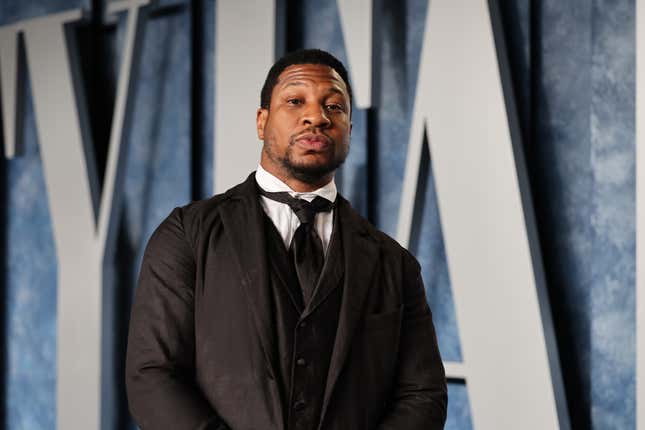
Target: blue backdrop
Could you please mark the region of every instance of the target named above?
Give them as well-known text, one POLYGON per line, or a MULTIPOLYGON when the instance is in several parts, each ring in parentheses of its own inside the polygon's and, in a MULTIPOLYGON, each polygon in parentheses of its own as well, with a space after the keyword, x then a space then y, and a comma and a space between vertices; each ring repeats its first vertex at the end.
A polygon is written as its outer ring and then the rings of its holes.
MULTIPOLYGON (((541 246, 569 409, 573 429, 635 429, 635 6, 633 0, 601 1, 518 0, 499 3, 522 131, 541 246)), ((112 337, 119 360, 111 375, 116 382, 114 413, 107 422, 114 428, 131 427, 122 384, 123 358, 130 302, 143 249, 152 231, 172 208, 212 194, 214 55, 214 0, 170 1, 157 2, 147 20, 129 149, 113 289, 118 319, 106 332, 112 337)), ((26 99, 22 154, 11 160, 0 159, 0 260, 3 264, 1 340, 2 423, 8 429, 54 429, 56 406, 56 254, 30 98, 26 99)), ((342 193, 380 228, 392 235, 395 231, 428 0, 385 1, 375 1, 381 17, 377 33, 380 40, 379 108, 355 112, 351 154, 338 179, 342 193)), ((80 28, 84 78, 98 163, 104 166, 115 81, 123 22, 102 22, 103 0, 5 0, 0 3, 0 25, 81 6, 89 12, 88 22, 80 28)), ((431 169, 427 169, 423 210, 414 229, 418 233, 411 249, 420 260, 444 360, 461 361, 461 353, 431 169)), ((335 0, 288 1, 286 48, 319 47, 346 58, 335 0)), ((466 383, 451 381, 447 429, 471 429, 466 383)))

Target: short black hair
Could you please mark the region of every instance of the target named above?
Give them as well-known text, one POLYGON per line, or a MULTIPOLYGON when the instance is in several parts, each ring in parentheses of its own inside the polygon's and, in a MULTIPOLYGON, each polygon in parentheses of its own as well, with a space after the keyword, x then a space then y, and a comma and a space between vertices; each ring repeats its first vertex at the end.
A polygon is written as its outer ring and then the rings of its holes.
POLYGON ((335 70, 343 80, 347 88, 350 105, 352 101, 352 91, 348 76, 347 70, 341 61, 328 52, 318 49, 300 49, 286 54, 277 61, 271 68, 268 73, 261 91, 260 102, 260 108, 269 109, 273 89, 277 83, 279 75, 288 67, 293 65, 308 64, 326 65, 335 70))

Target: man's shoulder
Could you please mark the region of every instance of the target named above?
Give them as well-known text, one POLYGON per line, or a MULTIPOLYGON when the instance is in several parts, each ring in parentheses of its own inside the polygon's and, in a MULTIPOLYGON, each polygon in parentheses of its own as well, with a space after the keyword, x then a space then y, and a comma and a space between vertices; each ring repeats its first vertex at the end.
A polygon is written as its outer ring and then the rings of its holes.
POLYGON ((232 187, 226 191, 201 200, 193 201, 185 205, 180 208, 184 215, 190 217, 202 217, 206 215, 211 215, 215 213, 219 210, 226 207, 226 203, 232 200, 236 200, 240 198, 251 198, 256 195, 254 173, 253 171, 246 180, 232 187))
POLYGON ((346 208, 345 213, 347 219, 341 221, 343 224, 352 223, 357 229, 368 237, 379 246, 384 257, 397 260, 404 259, 416 263, 416 258, 404 247, 395 239, 385 232, 379 229, 375 226, 367 219, 357 212, 348 201, 343 198, 346 208))
POLYGON ((230 197, 225 191, 224 193, 217 194, 207 198, 193 201, 179 208, 184 219, 201 219, 207 216, 211 216, 217 214, 218 210, 223 206, 230 197))
POLYGON ((253 173, 245 181, 237 185, 222 193, 216 194, 208 198, 194 201, 179 207, 175 208, 167 218, 165 222, 172 222, 180 224, 185 233, 189 238, 202 232, 206 229, 212 229, 221 223, 221 215, 222 211, 226 211, 229 202, 238 200, 241 198, 253 198, 253 173))

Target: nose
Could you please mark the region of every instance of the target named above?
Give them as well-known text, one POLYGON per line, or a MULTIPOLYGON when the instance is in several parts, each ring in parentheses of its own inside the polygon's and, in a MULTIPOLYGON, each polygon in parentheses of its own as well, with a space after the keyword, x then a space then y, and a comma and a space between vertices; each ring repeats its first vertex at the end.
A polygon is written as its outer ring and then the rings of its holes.
POLYGON ((317 127, 324 128, 330 125, 331 123, 323 106, 316 104, 312 104, 306 108, 303 114, 302 120, 304 125, 317 127))

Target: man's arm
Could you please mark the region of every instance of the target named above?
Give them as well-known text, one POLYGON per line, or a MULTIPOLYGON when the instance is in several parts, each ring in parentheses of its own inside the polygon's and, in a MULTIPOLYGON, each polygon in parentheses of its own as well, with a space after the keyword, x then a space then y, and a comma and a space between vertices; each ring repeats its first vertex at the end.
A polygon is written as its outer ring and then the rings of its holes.
POLYGON ((403 286, 404 310, 398 359, 397 379, 394 384, 394 390, 390 407, 378 428, 380 430, 438 430, 443 429, 447 414, 447 388, 444 370, 438 347, 430 310, 426 300, 425 290, 421 276, 419 264, 406 252, 403 267, 403 286))
POLYGON ((195 258, 184 233, 181 209, 175 209, 153 234, 147 246, 141 269, 130 321, 126 362, 126 386, 130 410, 136 421, 142 429, 200 430, 225 428, 195 383, 194 352, 194 296, 195 258))

